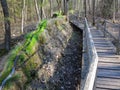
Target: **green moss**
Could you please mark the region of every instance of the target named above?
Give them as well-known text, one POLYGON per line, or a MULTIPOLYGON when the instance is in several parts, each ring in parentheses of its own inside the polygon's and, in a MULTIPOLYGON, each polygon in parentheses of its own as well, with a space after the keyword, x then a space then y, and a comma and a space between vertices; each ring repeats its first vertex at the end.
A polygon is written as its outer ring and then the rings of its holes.
POLYGON ((38 25, 37 30, 33 32, 28 34, 26 37, 26 41, 24 45, 26 46, 25 50, 27 54, 31 54, 35 52, 34 48, 35 50, 34 46, 35 47, 37 43, 40 39, 41 38, 39 38, 42 32, 43 32, 47 25, 47 21, 45 20, 43 21, 38 25))

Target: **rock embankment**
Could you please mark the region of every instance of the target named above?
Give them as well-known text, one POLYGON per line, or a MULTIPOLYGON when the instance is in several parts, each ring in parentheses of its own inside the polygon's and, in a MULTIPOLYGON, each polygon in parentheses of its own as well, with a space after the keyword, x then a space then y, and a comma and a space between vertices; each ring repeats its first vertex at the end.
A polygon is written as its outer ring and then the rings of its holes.
MULTIPOLYGON (((52 90, 77 90, 78 87, 79 89, 80 81, 81 65, 82 39, 82 33, 76 28, 71 27, 71 25, 63 18, 55 18, 55 19, 48 20, 46 29, 42 32, 38 39, 37 44, 34 45, 36 46, 31 46, 34 54, 31 55, 28 49, 27 51, 26 49, 26 54, 25 51, 24 49, 21 53, 25 53, 25 55, 24 54, 22 55, 26 57, 20 57, 25 59, 29 58, 30 59, 26 62, 25 62, 23 66, 16 70, 15 75, 19 75, 19 79, 18 77, 17 80, 13 81, 11 80, 12 85, 8 86, 6 82, 5 90, 7 88, 9 88, 9 90, 20 90, 24 89, 29 90, 47 90, 45 89, 52 90)), ((29 49, 31 50, 32 49, 28 48, 29 49)))

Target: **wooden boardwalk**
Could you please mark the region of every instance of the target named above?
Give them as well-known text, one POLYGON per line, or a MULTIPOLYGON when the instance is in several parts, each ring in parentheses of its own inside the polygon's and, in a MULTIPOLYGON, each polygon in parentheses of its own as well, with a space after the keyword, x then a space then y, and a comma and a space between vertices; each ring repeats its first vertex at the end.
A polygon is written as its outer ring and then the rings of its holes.
POLYGON ((95 90, 120 90, 120 56, 116 55, 116 49, 110 41, 105 38, 104 37, 103 33, 99 30, 97 30, 92 28, 90 29, 91 31, 94 43, 95 46, 98 54, 98 61, 97 74, 95 84, 96 87, 95 90))
MULTIPOLYGON (((93 40, 98 56, 98 60, 97 71, 94 89, 92 90, 120 90, 120 55, 116 55, 116 47, 106 38, 104 36, 103 32, 101 30, 97 30, 94 28, 90 28, 90 31, 92 35, 93 40)), ((87 88, 88 89, 84 89, 86 77, 88 70, 86 69, 90 66, 88 66, 89 62, 87 58, 87 56, 86 52, 83 51, 83 58, 84 58, 82 62, 82 66, 81 83, 81 90, 90 90, 87 88)), ((76 21, 72 21, 72 23, 73 23, 81 29, 83 29, 83 32, 85 32, 84 29, 84 24, 79 22, 75 20, 76 21)), ((85 40, 84 42, 83 40, 84 44, 82 45, 85 45, 85 40)), ((85 48, 87 46, 82 46, 85 48)), ((84 36, 83 39, 84 40, 84 36)), ((84 50, 86 49, 82 49, 84 50)))

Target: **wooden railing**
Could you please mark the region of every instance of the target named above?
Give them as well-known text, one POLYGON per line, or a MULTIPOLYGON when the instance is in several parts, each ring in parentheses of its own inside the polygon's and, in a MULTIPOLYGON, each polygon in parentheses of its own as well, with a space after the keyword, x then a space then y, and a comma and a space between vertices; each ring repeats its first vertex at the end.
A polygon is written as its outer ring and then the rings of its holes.
MULTIPOLYGON (((85 33, 84 38, 85 42, 84 40, 85 44, 84 43, 85 47, 84 45, 85 49, 85 53, 87 53, 88 58, 87 58, 89 66, 87 69, 88 69, 85 77, 83 82, 84 82, 83 86, 82 86, 81 90, 93 90, 95 87, 95 83, 97 68, 98 60, 98 56, 96 50, 93 40, 90 30, 90 29, 88 25, 87 19, 85 17, 85 21, 84 26, 85 24, 84 31, 84 35, 85 33)), ((82 70, 84 70, 83 68, 82 70)))
POLYGON ((97 20, 96 18, 97 26, 98 31, 99 30, 103 30, 104 36, 104 37, 109 39, 112 40, 113 43, 116 47, 116 54, 120 54, 120 24, 115 24, 108 21, 104 19, 100 18, 98 18, 97 20))

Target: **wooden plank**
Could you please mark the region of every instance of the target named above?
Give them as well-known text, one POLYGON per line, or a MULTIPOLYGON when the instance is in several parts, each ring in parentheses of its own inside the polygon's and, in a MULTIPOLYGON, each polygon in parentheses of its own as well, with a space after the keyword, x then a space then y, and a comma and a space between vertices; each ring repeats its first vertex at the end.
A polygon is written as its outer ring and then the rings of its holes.
POLYGON ((118 55, 111 55, 109 56, 104 56, 99 58, 100 60, 103 59, 107 58, 108 60, 108 58, 111 59, 117 59, 118 60, 119 59, 120 61, 120 56, 118 55))
POLYGON ((111 90, 120 90, 120 80, 114 79, 110 79, 106 80, 108 79, 103 80, 99 80, 101 79, 97 80, 96 85, 96 87, 102 90, 106 89, 111 90))
MULTIPOLYGON (((104 88, 99 88, 98 86, 95 90, 109 90, 104 88)), ((110 89, 109 89, 110 90, 110 89)))
POLYGON ((101 58, 103 57, 99 58, 99 62, 100 64, 103 63, 108 63, 119 64, 120 66, 120 59, 118 58, 101 58))
POLYGON ((114 64, 112 63, 113 64, 109 63, 110 64, 106 63, 108 64, 104 63, 100 64, 99 62, 98 67, 98 69, 111 70, 120 70, 120 64, 114 64))
POLYGON ((120 88, 120 79, 116 79, 108 78, 97 78, 96 83, 99 85, 105 84, 105 85, 109 86, 112 85, 110 86, 115 86, 120 88), (106 83, 106 82, 107 82, 108 83, 106 83))
POLYGON ((104 49, 113 50, 115 49, 111 46, 112 47, 108 47, 106 46, 105 48, 101 47, 96 47, 96 49, 104 49))
POLYGON ((97 76, 98 77, 111 78, 113 78, 120 79, 120 70, 115 71, 117 70, 110 70, 98 69, 97 76))
POLYGON ((97 52, 100 53, 100 52, 103 53, 107 53, 105 54, 110 53, 115 53, 115 51, 110 49, 97 49, 97 52))
POLYGON ((120 88, 119 87, 111 86, 107 87, 107 86, 100 85, 95 88, 98 88, 94 90, 120 90, 120 88))
POLYGON ((97 78, 96 84, 97 86, 95 87, 99 88, 103 89, 102 88, 107 89, 111 89, 114 90, 112 89, 116 90, 114 89, 120 90, 120 79, 116 79, 108 78, 97 78))

